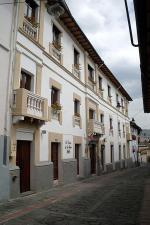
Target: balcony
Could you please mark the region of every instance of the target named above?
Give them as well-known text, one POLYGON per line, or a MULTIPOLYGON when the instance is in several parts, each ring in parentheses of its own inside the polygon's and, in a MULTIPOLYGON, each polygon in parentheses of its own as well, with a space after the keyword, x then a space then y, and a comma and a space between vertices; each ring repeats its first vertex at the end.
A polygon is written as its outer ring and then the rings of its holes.
POLYGON ((75 116, 74 114, 74 122, 75 126, 79 126, 80 128, 81 124, 81 120, 80 116, 75 116))
POLYGON ((80 65, 74 64, 72 66, 72 72, 76 77, 80 79, 80 69, 81 71, 80 65))
POLYGON ((89 76, 88 79, 88 85, 92 90, 96 90, 96 83, 93 78, 92 80, 89 76))
POLYGON ((132 141, 132 137, 131 133, 127 132, 126 135, 127 142, 128 141, 132 141))
POLYGON ((35 94, 25 89, 21 88, 20 89, 14 90, 13 93, 13 115, 16 116, 30 117, 31 118, 43 121, 47 121, 47 116, 48 118, 47 111, 47 99, 46 99, 35 94))
POLYGON ((37 29, 38 24, 34 23, 34 24, 30 22, 25 18, 24 17, 23 26, 23 30, 27 35, 36 40, 37 40, 37 39, 38 27, 37 29))
POLYGON ((62 56, 62 50, 61 52, 62 47, 57 45, 54 43, 50 43, 49 47, 49 51, 52 56, 61 64, 62 64, 63 57, 62 56))
POLYGON ((107 99, 108 102, 111 106, 112 104, 112 96, 108 96, 107 99))
POLYGON ((93 120, 95 119, 90 119, 88 123, 88 133, 89 135, 94 133, 102 135, 106 134, 105 133, 104 123, 103 125, 101 122, 93 120))

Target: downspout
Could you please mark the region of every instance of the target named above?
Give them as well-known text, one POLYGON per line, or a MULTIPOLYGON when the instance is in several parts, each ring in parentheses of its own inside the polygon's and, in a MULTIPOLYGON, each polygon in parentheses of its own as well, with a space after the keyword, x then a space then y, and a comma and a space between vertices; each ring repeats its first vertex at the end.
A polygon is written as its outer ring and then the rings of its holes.
MULTIPOLYGON (((4 130, 4 134, 5 136, 9 136, 10 134, 10 108, 12 100, 12 85, 13 73, 13 69, 14 55, 16 46, 17 30, 18 12, 18 5, 16 1, 14 3, 13 9, 12 22, 11 29, 10 44, 10 48, 9 65, 9 70, 7 82, 7 89, 6 102, 5 113, 4 130)), ((7 158, 8 156, 8 150, 7 152, 7 158)), ((8 162, 8 159, 7 160, 8 162)))

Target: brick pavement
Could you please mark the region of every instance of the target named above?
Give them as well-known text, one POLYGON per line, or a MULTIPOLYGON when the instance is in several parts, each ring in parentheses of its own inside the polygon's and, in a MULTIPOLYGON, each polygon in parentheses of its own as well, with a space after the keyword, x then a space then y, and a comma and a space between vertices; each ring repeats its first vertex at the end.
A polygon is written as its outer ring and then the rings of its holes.
POLYGON ((150 225, 150 179, 148 179, 145 183, 144 195, 142 207, 141 211, 141 215, 140 224, 143 225, 150 225))
POLYGON ((98 177, 96 176, 89 179, 74 183, 75 184, 54 188, 48 191, 17 199, 0 205, 0 224, 7 225, 80 225, 140 225, 140 220, 142 225, 148 225, 149 219, 144 213, 148 210, 146 201, 144 199, 142 210, 141 208, 143 197, 147 199, 146 197, 149 193, 148 188, 150 176, 150 167, 144 167, 140 168, 137 168, 116 172, 98 177))

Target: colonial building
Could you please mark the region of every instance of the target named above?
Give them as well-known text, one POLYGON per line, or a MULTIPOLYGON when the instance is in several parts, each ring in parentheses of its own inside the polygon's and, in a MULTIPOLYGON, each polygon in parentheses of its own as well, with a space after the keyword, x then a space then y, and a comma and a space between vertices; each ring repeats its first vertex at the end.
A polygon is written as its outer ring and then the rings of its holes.
POLYGON ((37 191, 47 189, 56 184, 73 182, 79 177, 85 177, 103 172, 107 172, 130 166, 131 160, 131 153, 129 141, 131 140, 130 123, 128 116, 128 104, 132 99, 102 60, 73 17, 66 4, 65 1, 52 1, 25 0, 25 3, 18 3, 19 7, 18 16, 18 25, 13 83, 12 112, 10 160, 10 191, 11 197, 17 197, 21 192, 32 191, 37 191))

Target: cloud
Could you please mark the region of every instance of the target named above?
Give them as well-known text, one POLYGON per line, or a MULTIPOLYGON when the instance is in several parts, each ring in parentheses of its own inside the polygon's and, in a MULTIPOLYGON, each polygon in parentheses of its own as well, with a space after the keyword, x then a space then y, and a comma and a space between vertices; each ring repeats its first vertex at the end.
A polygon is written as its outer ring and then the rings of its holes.
MULTIPOLYGON (((72 13, 79 25, 93 45, 101 57, 117 78, 123 85, 128 92, 134 100, 130 107, 130 115, 134 115, 134 109, 139 107, 139 101, 142 106, 141 94, 141 86, 139 54, 138 49, 132 46, 130 40, 129 31, 126 16, 124 1, 116 0, 108 0, 110 1, 102 0, 83 0, 85 1, 77 0, 66 0, 67 3, 72 13)), ((134 9, 132 0, 128 0, 130 14, 133 32, 135 43, 137 43, 137 37, 136 30, 134 9)), ((145 114, 141 112, 142 117, 140 118, 148 118, 145 114)), ((138 123, 142 123, 138 116, 138 123)), ((148 124, 145 119, 144 120, 146 125, 148 124)), ((144 109, 141 107, 141 111, 144 109)))

